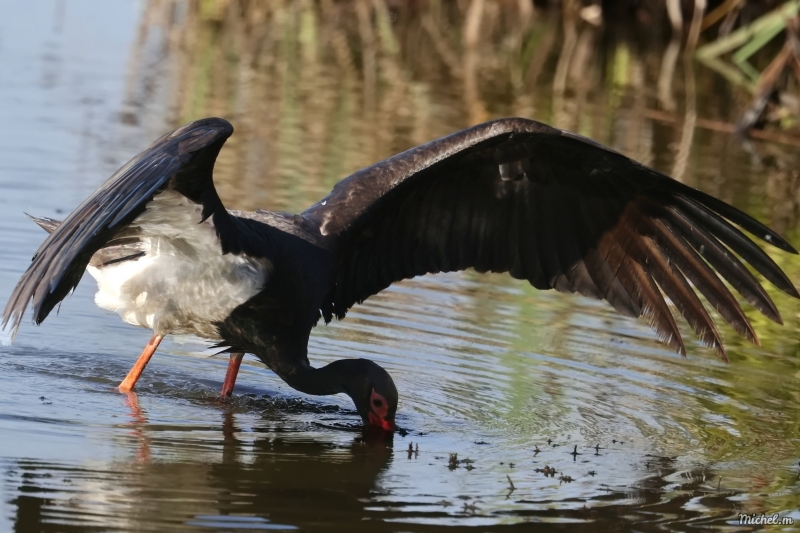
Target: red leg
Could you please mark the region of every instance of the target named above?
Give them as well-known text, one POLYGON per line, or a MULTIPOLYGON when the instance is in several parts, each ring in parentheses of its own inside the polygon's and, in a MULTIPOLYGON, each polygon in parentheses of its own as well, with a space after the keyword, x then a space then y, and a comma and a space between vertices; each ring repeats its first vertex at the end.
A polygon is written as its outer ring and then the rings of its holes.
POLYGON ((163 335, 154 334, 148 343, 144 350, 135 364, 131 369, 125 378, 118 387, 121 392, 128 392, 132 391, 135 385, 158 346, 163 338, 163 335))
POLYGON ((244 355, 244 353, 231 353, 228 367, 224 382, 223 381, 221 392, 219 398, 226 398, 231 396, 234 388, 236 379, 239 371, 240 365, 244 355))

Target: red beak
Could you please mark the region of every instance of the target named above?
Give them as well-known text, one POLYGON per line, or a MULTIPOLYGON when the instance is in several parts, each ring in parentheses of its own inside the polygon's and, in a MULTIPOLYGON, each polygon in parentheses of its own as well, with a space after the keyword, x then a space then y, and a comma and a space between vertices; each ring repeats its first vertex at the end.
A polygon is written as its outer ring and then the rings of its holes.
POLYGON ((369 415, 369 425, 376 427, 388 432, 394 431, 396 428, 394 421, 385 419, 380 417, 374 413, 370 412, 369 415))

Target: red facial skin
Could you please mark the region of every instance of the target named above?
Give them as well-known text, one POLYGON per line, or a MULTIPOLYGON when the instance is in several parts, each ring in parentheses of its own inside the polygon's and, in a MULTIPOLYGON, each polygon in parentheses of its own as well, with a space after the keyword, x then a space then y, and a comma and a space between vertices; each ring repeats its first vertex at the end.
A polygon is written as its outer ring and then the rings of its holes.
POLYGON ((368 421, 369 425, 380 428, 385 431, 394 431, 396 427, 393 420, 387 420, 388 410, 388 403, 383 396, 373 390, 370 397, 370 406, 371 410, 368 416, 368 421))

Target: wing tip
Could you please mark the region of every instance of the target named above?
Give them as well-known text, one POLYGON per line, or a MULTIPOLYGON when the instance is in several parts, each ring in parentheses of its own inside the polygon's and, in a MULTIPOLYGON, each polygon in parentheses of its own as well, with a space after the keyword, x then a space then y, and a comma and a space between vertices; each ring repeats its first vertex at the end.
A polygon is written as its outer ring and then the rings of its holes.
POLYGON ((800 253, 785 239, 769 228, 765 228, 769 231, 763 236, 754 234, 763 241, 775 247, 791 254, 800 255, 800 253))
POLYGON ((22 317, 23 314, 13 309, 10 313, 6 309, 0 321, 0 331, 3 335, 0 338, 0 344, 5 345, 9 345, 13 344, 18 332, 22 317))
MULTIPOLYGON (((28 305, 27 301, 24 306, 19 305, 19 301, 9 301, 9 306, 7 306, 0 320, 0 334, 5 334, 0 336, 0 345, 10 346, 17 337, 22 320, 28 305)), ((45 311, 41 308, 34 308, 33 315, 33 323, 39 326, 49 314, 49 310, 45 311)))
POLYGON ((25 212, 23 212, 29 219, 35 223, 49 234, 53 233, 61 224, 61 222, 47 217, 41 217, 35 216, 25 212))
POLYGON ((800 294, 794 284, 790 283, 789 283, 786 290, 784 288, 784 292, 790 296, 794 297, 795 298, 800 299, 800 294))
POLYGON ((747 213, 721 200, 699 190, 681 183, 677 182, 671 184, 678 194, 682 194, 700 203, 706 208, 743 228, 759 239, 774 247, 796 255, 800 254, 790 243, 776 232, 747 213))
POLYGON ((684 358, 686 358, 687 354, 684 342, 680 336, 677 337, 677 343, 672 340, 669 341, 668 344, 671 347, 680 355, 684 358))
POLYGON ((729 363, 729 359, 727 355, 726 350, 721 342, 712 346, 712 348, 719 358, 721 360, 726 363, 729 363))
MULTIPOLYGON (((687 354, 684 342, 676 325, 668 330, 662 329, 662 325, 653 322, 649 326, 656 331, 659 341, 665 344, 675 352, 685 358, 687 357, 687 354)), ((644 318, 648 318, 646 314, 644 318)))
POLYGON ((756 346, 761 346, 760 340, 753 326, 746 315, 743 311, 740 314, 740 320, 733 322, 728 322, 729 325, 741 336, 747 340, 752 344, 756 346))

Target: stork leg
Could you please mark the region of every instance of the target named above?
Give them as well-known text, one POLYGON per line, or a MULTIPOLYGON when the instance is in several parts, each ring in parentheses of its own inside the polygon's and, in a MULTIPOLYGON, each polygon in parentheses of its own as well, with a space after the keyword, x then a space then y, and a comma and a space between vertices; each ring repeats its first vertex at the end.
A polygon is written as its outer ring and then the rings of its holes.
POLYGON ((158 346, 163 339, 163 335, 154 334, 148 343, 137 361, 131 369, 125 378, 118 387, 121 392, 131 392, 158 346))
POLYGON ((231 353, 227 372, 221 389, 220 398, 226 398, 231 396, 234 388, 236 379, 239 371, 240 365, 244 355, 244 353, 231 353))

